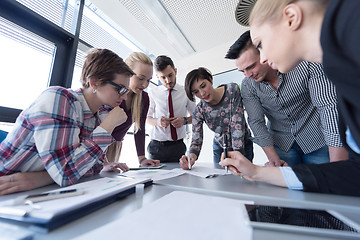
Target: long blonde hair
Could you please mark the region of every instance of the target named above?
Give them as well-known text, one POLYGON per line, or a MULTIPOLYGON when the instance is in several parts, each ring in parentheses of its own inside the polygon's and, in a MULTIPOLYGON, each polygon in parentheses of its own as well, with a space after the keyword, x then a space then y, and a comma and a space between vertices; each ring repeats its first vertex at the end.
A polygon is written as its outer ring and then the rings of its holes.
POLYGON ((315 8, 319 9, 317 10, 322 10, 326 9, 327 3, 328 5, 329 0, 257 0, 250 14, 249 20, 249 24, 252 25, 260 25, 264 23, 265 22, 273 22, 278 20, 281 18, 283 9, 288 5, 294 3, 302 1, 308 1, 308 2, 313 4, 315 8))
MULTIPOLYGON (((132 113, 132 122, 135 122, 134 131, 135 133, 139 131, 140 129, 140 122, 141 110, 142 106, 141 105, 142 97, 142 93, 138 94, 133 93, 135 94, 132 99, 131 107, 132 113)), ((145 54, 141 52, 133 52, 126 58, 125 63, 133 70, 135 67, 136 63, 141 63, 153 66, 153 64, 150 58, 145 54)))

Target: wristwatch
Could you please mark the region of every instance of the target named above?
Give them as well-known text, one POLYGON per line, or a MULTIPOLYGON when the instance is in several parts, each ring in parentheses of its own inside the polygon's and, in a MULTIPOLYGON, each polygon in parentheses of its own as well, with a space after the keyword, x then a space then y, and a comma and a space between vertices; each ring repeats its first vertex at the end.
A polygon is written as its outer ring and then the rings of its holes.
POLYGON ((185 122, 184 125, 187 125, 188 124, 188 120, 187 117, 184 117, 185 122))

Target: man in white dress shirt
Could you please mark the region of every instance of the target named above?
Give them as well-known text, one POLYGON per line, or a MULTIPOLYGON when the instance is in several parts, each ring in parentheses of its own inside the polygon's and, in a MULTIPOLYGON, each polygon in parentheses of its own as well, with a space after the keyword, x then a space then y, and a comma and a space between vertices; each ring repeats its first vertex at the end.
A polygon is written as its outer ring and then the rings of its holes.
POLYGON ((186 151, 186 146, 183 140, 186 135, 186 129, 185 125, 190 124, 192 120, 192 114, 195 108, 195 103, 189 100, 187 97, 183 86, 176 84, 176 77, 177 71, 171 58, 162 55, 157 57, 154 63, 157 77, 161 80, 162 85, 149 90, 150 104, 147 117, 147 123, 153 126, 150 133, 151 141, 148 146, 149 158, 152 159, 157 159, 163 162, 178 162, 182 155, 184 155, 186 151))

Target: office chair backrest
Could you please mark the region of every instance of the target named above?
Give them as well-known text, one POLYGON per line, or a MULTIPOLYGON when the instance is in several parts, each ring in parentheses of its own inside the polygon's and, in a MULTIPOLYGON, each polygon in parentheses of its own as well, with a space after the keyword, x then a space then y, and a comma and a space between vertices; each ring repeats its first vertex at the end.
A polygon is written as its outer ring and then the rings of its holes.
POLYGON ((8 133, 8 132, 1 130, 0 131, 0 143, 5 139, 8 133))

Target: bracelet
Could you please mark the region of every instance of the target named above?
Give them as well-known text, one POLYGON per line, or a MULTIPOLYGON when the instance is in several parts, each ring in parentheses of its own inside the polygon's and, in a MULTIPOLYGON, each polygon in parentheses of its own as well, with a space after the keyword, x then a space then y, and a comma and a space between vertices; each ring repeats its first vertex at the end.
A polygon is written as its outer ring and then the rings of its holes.
POLYGON ((140 165, 144 160, 148 159, 145 157, 140 160, 139 161, 140 165))

